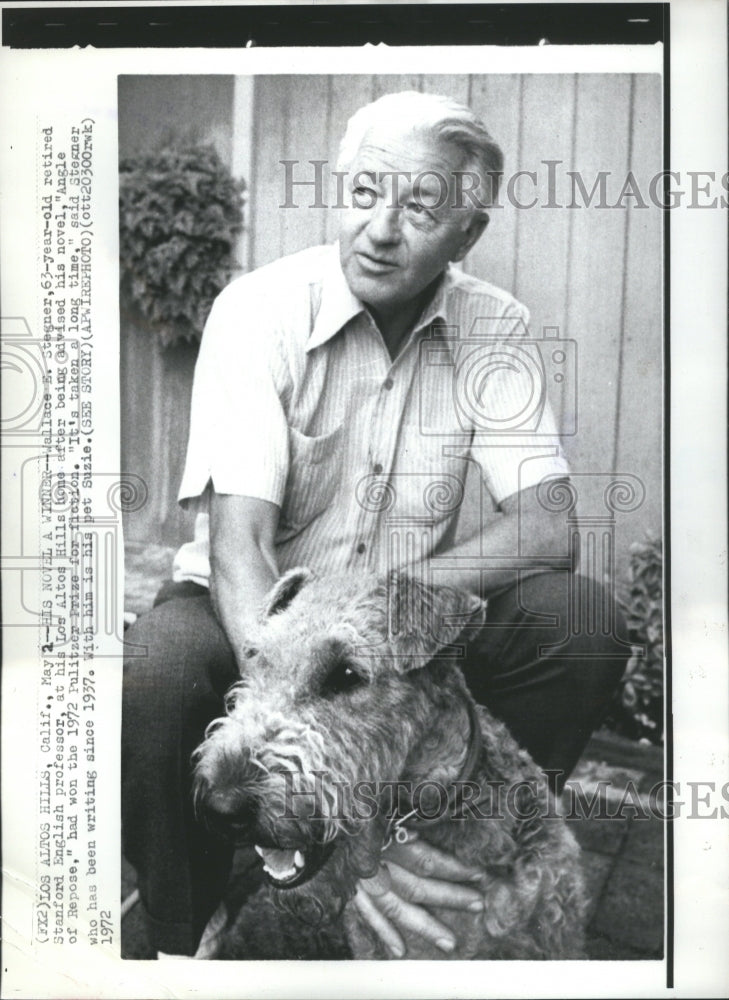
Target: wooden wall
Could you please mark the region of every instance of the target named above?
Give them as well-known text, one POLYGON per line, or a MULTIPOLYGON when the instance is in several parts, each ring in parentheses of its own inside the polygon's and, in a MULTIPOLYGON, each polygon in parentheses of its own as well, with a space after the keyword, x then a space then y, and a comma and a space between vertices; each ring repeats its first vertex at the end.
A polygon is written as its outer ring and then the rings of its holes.
MULTIPOLYGON (((661 533, 662 286, 661 213, 655 207, 637 208, 628 197, 623 208, 557 207, 516 208, 504 198, 504 207, 493 211, 489 229, 464 264, 466 270, 511 291, 531 309, 533 337, 549 326, 577 343, 576 379, 549 387, 553 405, 567 427, 576 392, 577 433, 565 438, 566 452, 578 473, 627 473, 642 479, 646 498, 638 510, 617 518, 620 553, 647 529, 661 533)), ((336 236, 337 211, 305 207, 308 189, 302 188, 302 208, 281 210, 285 195, 282 158, 302 161, 295 177, 312 178, 308 160, 326 160, 334 167, 338 142, 349 114, 382 93, 413 89, 452 94, 479 112, 506 153, 505 177, 519 170, 537 172, 540 205, 548 201, 546 160, 554 160, 557 181, 552 201, 563 207, 571 202, 567 171, 580 171, 589 192, 599 171, 609 171, 607 202, 614 205, 629 170, 647 199, 648 181, 661 167, 661 82, 658 76, 603 75, 373 76, 302 77, 285 75, 254 78, 246 254, 250 268, 336 236)), ((146 469, 151 477, 151 503, 127 529, 130 538, 174 544, 186 537, 190 522, 173 510, 187 425, 186 411, 191 363, 190 353, 154 360, 134 329, 123 330, 124 407, 147 407, 126 421, 124 449, 127 470, 146 469)), ((233 90, 231 77, 184 78, 184 87, 165 78, 146 78, 120 95, 120 156, 160 140, 159 118, 215 142, 224 158, 229 156, 233 90), (145 108, 141 130, 137 125, 140 106, 145 108)), ((583 514, 597 511, 605 482, 597 476, 582 503, 583 514)), ((532 181, 524 177, 514 192, 525 203, 533 197, 532 181)))

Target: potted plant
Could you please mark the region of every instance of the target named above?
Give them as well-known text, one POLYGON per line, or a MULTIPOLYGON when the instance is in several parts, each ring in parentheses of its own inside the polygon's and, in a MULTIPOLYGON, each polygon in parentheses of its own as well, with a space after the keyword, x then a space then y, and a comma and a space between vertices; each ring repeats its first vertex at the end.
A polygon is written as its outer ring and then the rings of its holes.
POLYGON ((243 225, 242 206, 246 183, 234 179, 212 146, 195 146, 183 149, 166 149, 158 153, 126 159, 120 163, 120 256, 122 293, 158 335, 164 348, 178 341, 198 341, 213 300, 229 281, 236 267, 234 252, 235 240, 243 225))
POLYGON ((661 539, 647 534, 645 541, 633 543, 630 550, 629 579, 624 595, 620 600, 627 622, 630 641, 634 644, 634 650, 614 699, 606 724, 622 735, 656 744, 662 743, 664 726, 664 657, 663 634, 663 564, 661 539))

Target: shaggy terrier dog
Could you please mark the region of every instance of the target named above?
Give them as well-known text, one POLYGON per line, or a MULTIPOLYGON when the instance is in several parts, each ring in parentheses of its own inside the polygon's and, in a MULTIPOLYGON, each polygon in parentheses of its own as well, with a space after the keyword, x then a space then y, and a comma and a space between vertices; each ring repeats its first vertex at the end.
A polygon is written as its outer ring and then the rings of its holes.
MULTIPOLYGON (((378 871, 383 846, 412 828, 424 840, 481 869, 484 912, 431 909, 459 940, 451 959, 559 959, 581 957, 584 895, 578 847, 557 810, 542 772, 487 709, 474 705, 457 662, 474 615, 474 598, 450 588, 428 587, 395 572, 386 580, 359 575, 314 579, 307 570, 295 569, 283 576, 268 595, 251 647, 245 675, 225 695, 226 716, 212 722, 194 757, 194 798, 199 817, 239 844, 256 845, 266 882, 242 907, 224 933, 219 958, 392 958, 363 919, 354 901, 357 881, 378 871)), ((406 934, 407 958, 434 958, 433 945, 406 934)))

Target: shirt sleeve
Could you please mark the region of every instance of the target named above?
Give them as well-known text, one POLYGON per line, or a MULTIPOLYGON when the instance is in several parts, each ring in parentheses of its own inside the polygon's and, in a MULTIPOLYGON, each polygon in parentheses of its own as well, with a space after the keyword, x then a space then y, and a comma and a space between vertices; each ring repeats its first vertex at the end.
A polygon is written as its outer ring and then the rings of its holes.
POLYGON ((278 334, 272 317, 272 299, 245 276, 228 286, 215 301, 204 330, 193 382, 189 436, 185 468, 178 498, 183 505, 192 498, 202 495, 210 482, 217 493, 251 496, 281 505, 288 471, 288 425, 282 402, 285 373, 278 334))
POLYGON ((476 447, 476 456, 482 468, 486 485, 497 504, 517 492, 535 486, 548 477, 569 475, 569 467, 562 449, 555 419, 548 395, 549 385, 555 374, 564 377, 568 373, 554 370, 554 344, 530 337, 528 328, 529 312, 523 305, 514 301, 496 324, 480 355, 473 353, 471 386, 478 400, 478 409, 481 419, 477 419, 473 442, 476 447))

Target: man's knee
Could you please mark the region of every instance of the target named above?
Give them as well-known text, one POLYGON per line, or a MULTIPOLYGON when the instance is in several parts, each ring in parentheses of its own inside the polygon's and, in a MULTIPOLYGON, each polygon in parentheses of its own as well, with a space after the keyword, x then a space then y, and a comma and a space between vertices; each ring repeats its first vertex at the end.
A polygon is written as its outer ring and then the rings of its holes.
POLYGON ((225 635, 215 616, 209 596, 172 599, 159 604, 141 616, 126 632, 125 641, 127 648, 124 668, 128 671, 154 671, 162 668, 169 663, 205 663, 212 660, 233 660, 233 653, 225 635))
POLYGON ((213 613, 208 598, 186 598, 167 601, 144 614, 126 633, 127 654, 124 667, 123 700, 123 730, 127 738, 141 728, 153 727, 158 732, 165 727, 175 730, 188 724, 204 725, 204 719, 222 708, 222 694, 236 676, 234 655, 213 613))
POLYGON ((549 616, 554 632, 570 643, 593 648, 596 654, 628 658, 630 654, 626 622, 621 612, 615 591, 591 577, 577 573, 551 572, 532 576, 519 582, 514 589, 515 620, 549 616))
MULTIPOLYGON (((611 594, 600 584, 590 578, 559 572, 536 575, 520 581, 515 587, 489 601, 487 625, 480 642, 475 643, 475 654, 481 648, 491 666, 487 673, 492 675, 497 684, 510 684, 508 677, 513 674, 515 683, 525 683, 528 679, 551 683, 588 703, 608 699, 624 672, 631 650, 624 621, 611 594)), ((484 676, 477 684, 491 684, 484 676)))
POLYGON ((618 605, 615 593, 610 591, 609 587, 589 577, 578 574, 544 574, 529 580, 530 591, 525 598, 530 601, 537 599, 539 611, 557 616, 560 639, 553 645, 545 644, 543 654, 557 658, 562 665, 571 690, 587 702, 599 703, 609 698, 624 673, 631 652, 626 623, 618 605), (563 576, 562 580, 555 580, 555 576, 563 576))

